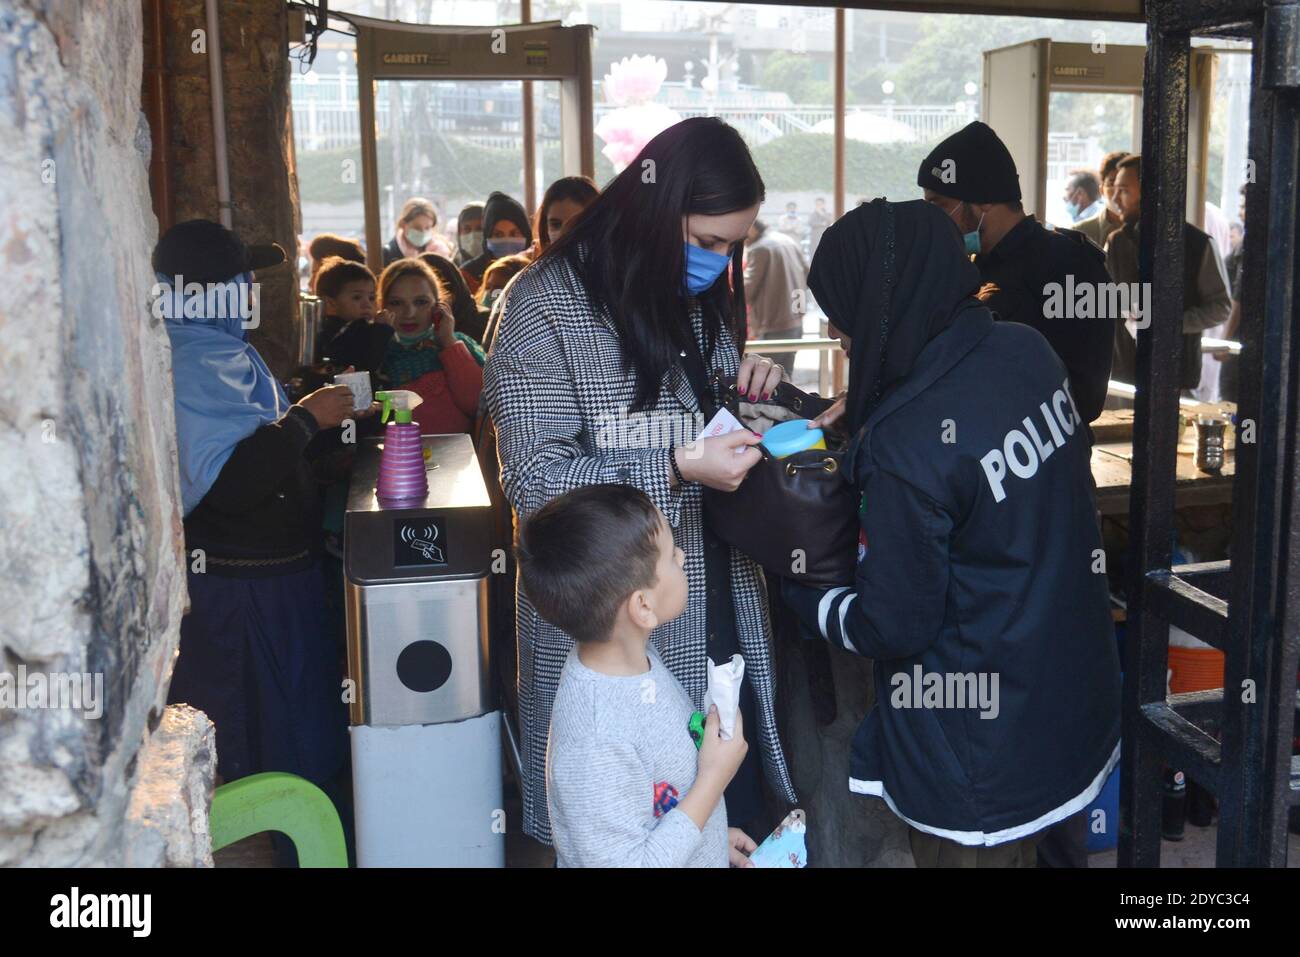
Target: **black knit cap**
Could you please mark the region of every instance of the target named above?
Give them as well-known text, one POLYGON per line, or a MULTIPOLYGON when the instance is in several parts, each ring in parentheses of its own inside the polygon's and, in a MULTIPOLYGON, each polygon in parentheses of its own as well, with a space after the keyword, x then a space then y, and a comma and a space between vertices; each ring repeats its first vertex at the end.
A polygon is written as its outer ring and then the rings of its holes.
POLYGON ((1006 146, 989 126, 979 121, 974 121, 942 141, 922 162, 918 172, 917 185, 944 196, 968 202, 985 203, 1016 202, 1022 197, 1016 166, 1006 146))

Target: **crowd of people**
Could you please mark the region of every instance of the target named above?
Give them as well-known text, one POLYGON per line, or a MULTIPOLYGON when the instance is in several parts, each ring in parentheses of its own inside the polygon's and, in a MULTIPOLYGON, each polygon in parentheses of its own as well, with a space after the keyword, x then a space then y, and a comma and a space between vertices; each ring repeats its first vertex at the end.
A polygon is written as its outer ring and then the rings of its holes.
MULTIPOLYGON (((1183 336, 1179 385, 1186 395, 1208 402, 1236 401, 1236 358, 1225 352, 1201 353, 1202 337, 1231 338, 1236 332, 1240 308, 1236 298, 1240 287, 1241 240, 1244 236, 1245 190, 1243 185, 1235 243, 1217 208, 1206 202, 1205 229, 1184 223, 1185 265, 1183 336)), ((1139 282, 1138 259, 1141 224, 1141 155, 1117 151, 1106 154, 1096 172, 1084 169, 1072 171, 1063 194, 1073 227, 1104 251, 1106 267, 1110 280, 1137 288, 1139 282)), ((1131 384, 1136 380, 1136 333, 1144 316, 1129 315, 1116 327, 1111 378, 1131 384)))
MULTIPOLYGON (((341 689, 345 657, 339 539, 356 442, 343 438, 348 423, 362 436, 378 432, 378 402, 357 410, 351 387, 329 383, 292 402, 249 341, 243 312, 254 299, 254 271, 276 267, 287 259, 279 246, 251 247, 218 223, 197 219, 176 225, 160 237, 153 263, 164 290, 181 290, 183 305, 168 312, 166 326, 172 346, 178 448, 190 596, 169 698, 205 710, 216 726, 219 773, 226 781, 269 770, 298 774, 321 787, 335 803, 352 846, 346 715, 341 689)), ((424 433, 472 433, 480 422, 486 330, 492 307, 513 275, 558 239, 598 192, 589 179, 572 176, 551 185, 531 224, 520 205, 501 192, 461 212, 454 251, 436 235, 437 211, 425 198, 405 203, 378 277, 369 268, 360 242, 330 233, 310 242, 310 287, 323 305, 316 358, 339 372, 368 372, 372 389, 406 389, 422 397, 413 414, 424 433)), ((275 836, 276 861, 288 865, 295 857, 291 842, 275 836)))
MULTIPOLYGON (((424 432, 475 432, 501 507, 517 523, 516 568, 503 606, 517 649, 523 831, 555 848, 558 865, 746 866, 777 805, 798 801, 777 719, 770 603, 783 602, 803 636, 874 660, 875 703, 852 743, 849 789, 882 799, 906 824, 918 866, 1084 866, 1084 813, 1119 759, 1119 676, 1091 475, 1091 429, 1134 333, 1122 315, 1053 318, 1044 303, 1052 282, 1136 281, 1140 157, 1107 157, 1096 194, 1084 179, 1071 183, 1080 229, 1050 229, 1024 211, 1016 165, 993 129, 976 121, 941 142, 918 168, 916 200, 868 202, 817 228, 810 265, 799 241, 757 219, 766 187, 740 134, 718 119, 696 117, 663 130, 603 191, 581 176, 553 182, 533 218, 503 192, 459 212, 454 250, 437 238, 434 205, 418 197, 406 202, 376 278, 356 240, 320 235, 310 243, 312 287, 325 305, 320 350, 339 369, 370 372, 375 388, 410 388, 425 400, 414 412, 424 432), (719 374, 757 403, 787 380, 791 357, 745 350, 760 340, 800 336, 806 285, 850 360, 848 391, 811 424, 840 437, 859 530, 855 574, 834 588, 773 576, 716 534, 705 489, 732 493, 766 457, 747 428, 694 442, 635 446, 601 440, 612 415, 711 417, 722 402, 719 374), (1000 675, 996 714, 895 704, 895 678, 916 673, 1000 675), (697 749, 687 728, 705 693, 710 667, 745 659, 733 735, 711 709, 697 749)), ((201 309, 170 318, 186 549, 203 551, 205 569, 194 569, 171 698, 203 708, 216 722, 220 773, 227 779, 268 769, 297 773, 325 787, 349 822, 339 637, 325 610, 339 570, 322 563, 323 491, 345 482, 353 449, 338 438, 346 420, 373 429, 373 409, 355 410, 349 388, 330 384, 291 404, 238 324, 201 309)), ((154 253, 158 275, 239 282, 284 257, 199 220, 171 228, 154 253)), ((1188 226, 1186 348, 1198 361, 1200 332, 1229 317, 1218 252, 1188 226)))
POLYGON ((707 370, 735 376, 739 393, 760 402, 787 376, 781 364, 743 348, 770 330, 746 301, 756 276, 800 271, 802 250, 755 223, 765 191, 741 136, 715 119, 678 123, 651 141, 641 156, 659 170, 657 188, 646 189, 633 170, 612 181, 565 239, 518 279, 485 369, 485 402, 495 422, 502 488, 521 522, 517 607, 524 830, 555 848, 561 866, 647 864, 745 866, 747 850, 765 833, 764 792, 786 807, 797 799, 777 724, 769 602, 781 600, 800 622, 803 635, 875 659, 876 702, 852 746, 850 790, 882 798, 907 824, 921 866, 1081 865, 1086 861, 1083 812, 1117 763, 1119 736, 1119 668, 1104 579, 1091 566, 1101 540, 1089 466, 1092 422, 1104 402, 1115 320, 1044 323, 1042 269, 1073 270, 1104 280, 1104 254, 1081 235, 1058 235, 1024 214, 1011 155, 988 127, 977 123, 939 145, 917 174, 926 201, 865 203, 825 229, 808 272, 808 284, 850 359, 849 392, 812 424, 841 431, 861 529, 856 575, 836 588, 785 580, 773 591, 755 562, 717 538, 703 491, 732 492, 764 458, 745 429, 677 447, 602 448, 599 423, 629 407, 650 416, 714 411, 722 400, 707 370), (967 670, 1002 675, 1007 681, 994 721, 972 720, 968 710, 892 708, 894 679, 915 669, 940 676, 967 670), (708 670, 739 652, 746 661, 735 722, 759 753, 723 738, 712 714, 697 757, 681 728, 702 699, 708 670), (949 157, 964 171, 957 187, 934 174, 949 157), (651 709, 635 694, 647 678, 661 689, 651 709), (994 291, 987 271, 1005 286, 1003 306, 979 298, 994 291), (994 312, 1020 308, 1016 322, 994 312), (661 279, 682 274, 681 290, 661 279))

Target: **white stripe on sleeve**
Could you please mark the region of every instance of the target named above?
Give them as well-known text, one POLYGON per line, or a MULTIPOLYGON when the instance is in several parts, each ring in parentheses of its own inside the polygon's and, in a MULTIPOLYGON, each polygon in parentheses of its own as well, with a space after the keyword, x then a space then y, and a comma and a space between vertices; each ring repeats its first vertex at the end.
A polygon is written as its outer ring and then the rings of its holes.
POLYGON ((829 640, 827 621, 829 611, 832 604, 838 596, 849 590, 847 585, 828 589, 819 601, 818 612, 818 623, 822 638, 829 640))

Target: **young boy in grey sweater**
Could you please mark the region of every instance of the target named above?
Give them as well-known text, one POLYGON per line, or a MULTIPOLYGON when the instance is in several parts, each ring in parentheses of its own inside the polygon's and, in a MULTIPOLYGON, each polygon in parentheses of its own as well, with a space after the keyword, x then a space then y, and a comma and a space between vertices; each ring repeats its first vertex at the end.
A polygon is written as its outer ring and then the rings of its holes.
POLYGON ((756 845, 742 831, 727 828, 723 793, 748 750, 738 712, 732 740, 721 739, 716 709, 710 709, 698 754, 689 730, 693 704, 648 641, 654 628, 681 615, 688 599, 683 556, 663 515, 641 490, 621 485, 595 485, 578 488, 549 502, 526 520, 516 546, 522 589, 541 616, 576 639, 561 674, 553 705, 546 765, 547 800, 558 867, 750 867, 747 855, 756 845))

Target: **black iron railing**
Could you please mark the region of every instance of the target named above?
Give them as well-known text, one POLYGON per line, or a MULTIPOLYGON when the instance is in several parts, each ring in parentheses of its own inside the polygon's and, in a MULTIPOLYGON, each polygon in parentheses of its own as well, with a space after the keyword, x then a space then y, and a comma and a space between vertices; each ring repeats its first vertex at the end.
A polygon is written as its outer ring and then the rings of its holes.
POLYGON ((1125 866, 1159 866, 1163 766, 1177 767, 1217 796, 1220 804, 1217 861, 1220 866, 1285 866, 1287 810, 1300 802, 1300 763, 1290 755, 1300 701, 1295 680, 1300 651, 1300 429, 1297 300, 1297 165, 1300 135, 1300 0, 1210 0, 1196 4, 1176 0, 1147 0, 1148 44, 1144 84, 1141 280, 1152 284, 1153 320, 1138 338, 1130 550, 1129 625, 1126 652, 1119 862, 1125 866), (1253 441, 1237 441, 1231 561, 1172 567, 1174 496, 1182 316, 1190 45, 1191 35, 1249 37, 1253 44, 1246 241, 1242 302, 1240 421, 1253 423, 1253 441), (1191 694, 1166 695, 1168 636, 1171 623, 1226 653, 1224 688, 1191 694))

